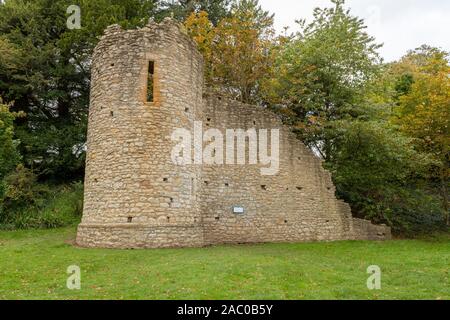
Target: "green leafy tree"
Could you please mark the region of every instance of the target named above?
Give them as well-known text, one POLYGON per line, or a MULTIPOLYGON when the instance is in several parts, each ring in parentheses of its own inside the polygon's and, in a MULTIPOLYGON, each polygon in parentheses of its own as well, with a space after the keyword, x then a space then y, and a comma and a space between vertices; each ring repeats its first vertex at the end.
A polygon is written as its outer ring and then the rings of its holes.
POLYGON ((435 160, 426 153, 420 152, 414 148, 413 139, 401 133, 387 121, 373 119, 368 121, 364 120, 339 121, 334 123, 335 129, 339 134, 334 141, 335 154, 332 161, 325 165, 332 171, 338 194, 352 205, 353 212, 363 218, 368 218, 379 223, 383 222, 393 226, 396 231, 415 231, 421 228, 430 227, 438 225, 442 216, 439 207, 439 202, 437 198, 430 195, 421 188, 430 167, 435 164, 435 160))
POLYGON ((217 26, 220 21, 225 17, 229 17, 232 0, 182 0, 176 1, 166 0, 162 2, 163 9, 161 11, 162 14, 166 16, 172 16, 181 21, 185 21, 192 13, 206 12, 208 13, 209 19, 213 25, 217 26))
POLYGON ((16 115, 10 111, 10 105, 4 105, 0 96, 0 182, 4 178, 6 174, 10 172, 18 164, 20 160, 20 156, 17 150, 18 142, 14 138, 14 130, 13 123, 16 115))
POLYGON ((367 84, 375 77, 379 69, 380 60, 377 50, 380 46, 375 43, 374 38, 368 35, 365 30, 364 21, 351 15, 349 11, 344 8, 344 0, 333 0, 334 7, 319 9, 315 9, 313 22, 307 24, 303 21, 299 21, 302 30, 293 40, 288 43, 279 56, 274 73, 276 77, 271 81, 271 89, 267 95, 269 104, 278 108, 288 122, 295 126, 304 141, 319 152, 325 159, 329 160, 333 157, 332 142, 334 134, 330 125, 332 121, 343 119, 347 117, 357 117, 360 113, 360 107, 367 84))
POLYGON ((17 115, 10 111, 10 106, 3 103, 0 96, 0 221, 1 223, 4 209, 4 200, 7 193, 8 185, 5 179, 21 160, 17 149, 18 141, 14 140, 14 129, 13 122, 17 115))
POLYGON ((0 7, 0 50, 10 52, 0 60, 0 93, 6 101, 15 101, 13 111, 24 111, 28 117, 16 120, 16 135, 21 140, 20 151, 26 166, 35 170, 41 175, 63 180, 82 176, 84 169, 84 143, 86 139, 86 129, 89 98, 90 74, 90 62, 92 51, 106 26, 117 23, 129 28, 145 25, 149 17, 156 14, 155 1, 143 0, 83 0, 77 1, 81 8, 81 30, 68 30, 66 23, 68 17, 65 10, 74 2, 66 0, 17 0, 7 2, 0 7))
POLYGON ((443 205, 443 209, 447 217, 447 225, 449 225, 449 217, 448 190, 450 181, 450 66, 447 59, 448 55, 444 52, 434 51, 431 55, 427 55, 418 67, 417 72, 414 77, 414 81, 407 92, 399 98, 400 104, 395 122, 401 126, 401 130, 415 139, 415 144, 419 150, 426 152, 433 156, 436 160, 437 164, 431 172, 431 177, 438 181, 443 205))

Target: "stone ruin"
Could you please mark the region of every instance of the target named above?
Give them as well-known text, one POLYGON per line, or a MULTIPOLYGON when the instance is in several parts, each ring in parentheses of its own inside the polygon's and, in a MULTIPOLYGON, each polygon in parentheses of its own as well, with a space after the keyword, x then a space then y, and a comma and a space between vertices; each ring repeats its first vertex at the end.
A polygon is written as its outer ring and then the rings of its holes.
POLYGON ((353 218, 348 204, 337 199, 330 173, 323 168, 322 161, 309 150, 274 113, 261 107, 246 105, 221 96, 204 92, 204 62, 195 44, 186 34, 182 26, 169 18, 160 23, 150 22, 146 27, 135 30, 123 30, 117 25, 109 26, 94 52, 93 58, 84 205, 82 223, 78 226, 77 245, 84 247, 128 248, 195 247, 218 244, 350 240, 382 240, 391 238, 390 228, 384 225, 376 226, 369 221, 353 218), (174 144, 171 137, 175 128, 191 129, 200 120, 205 128, 216 128, 224 131, 230 128, 248 130, 253 128, 280 129, 279 172, 274 175, 261 175, 261 165, 179 165, 173 162, 171 156, 174 144))

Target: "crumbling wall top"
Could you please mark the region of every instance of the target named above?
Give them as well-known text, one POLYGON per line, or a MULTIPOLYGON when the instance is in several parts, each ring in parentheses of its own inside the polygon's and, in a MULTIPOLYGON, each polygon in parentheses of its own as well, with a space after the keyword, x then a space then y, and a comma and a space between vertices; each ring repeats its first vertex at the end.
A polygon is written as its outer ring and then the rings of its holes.
POLYGON ((110 25, 105 29, 103 34, 100 38, 100 41, 93 53, 104 50, 112 44, 115 44, 124 39, 129 39, 134 42, 137 41, 136 37, 149 35, 153 34, 158 35, 171 35, 184 42, 194 49, 197 54, 199 59, 203 60, 203 57, 199 51, 196 43, 188 34, 184 25, 178 21, 170 17, 166 17, 160 22, 156 22, 152 17, 144 27, 133 29, 123 29, 120 25, 116 24, 110 25))
POLYGON ((150 18, 147 24, 143 28, 131 29, 124 29, 118 24, 114 24, 107 27, 104 31, 104 35, 100 38, 103 39, 112 35, 116 35, 122 33, 134 33, 140 30, 148 31, 153 30, 160 30, 166 32, 173 30, 179 31, 179 33, 187 36, 193 43, 192 38, 188 37, 187 31, 183 24, 172 18, 166 16, 162 21, 158 23, 152 18, 150 18))

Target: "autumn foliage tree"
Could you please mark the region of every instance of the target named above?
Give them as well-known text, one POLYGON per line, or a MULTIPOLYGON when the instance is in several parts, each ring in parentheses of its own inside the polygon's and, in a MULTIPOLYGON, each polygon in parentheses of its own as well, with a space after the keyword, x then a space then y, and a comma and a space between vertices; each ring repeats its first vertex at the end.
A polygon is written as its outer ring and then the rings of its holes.
POLYGON ((444 211, 447 217, 447 224, 449 224, 448 190, 450 174, 450 66, 445 52, 435 51, 418 66, 417 71, 413 78, 413 81, 407 93, 400 97, 400 104, 396 121, 400 126, 401 130, 415 139, 415 143, 418 149, 424 152, 431 154, 436 160, 437 164, 431 174, 439 182, 444 211))
POLYGON ((205 58, 206 66, 206 80, 208 85, 240 101, 250 103, 258 101, 263 81, 271 75, 273 60, 272 52, 275 41, 275 32, 273 26, 273 16, 260 7, 257 0, 243 0, 233 4, 230 17, 223 18, 216 26, 210 21, 206 12, 193 13, 187 20, 185 24, 189 33, 198 44, 205 58))

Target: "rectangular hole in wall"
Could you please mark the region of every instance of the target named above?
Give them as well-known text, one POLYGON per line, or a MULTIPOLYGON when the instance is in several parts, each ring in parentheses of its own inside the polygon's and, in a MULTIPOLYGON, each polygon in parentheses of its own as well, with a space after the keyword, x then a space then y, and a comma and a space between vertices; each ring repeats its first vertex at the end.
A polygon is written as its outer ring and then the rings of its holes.
POLYGON ((147 102, 154 102, 154 78, 155 66, 154 61, 149 61, 148 66, 147 85, 147 102))

